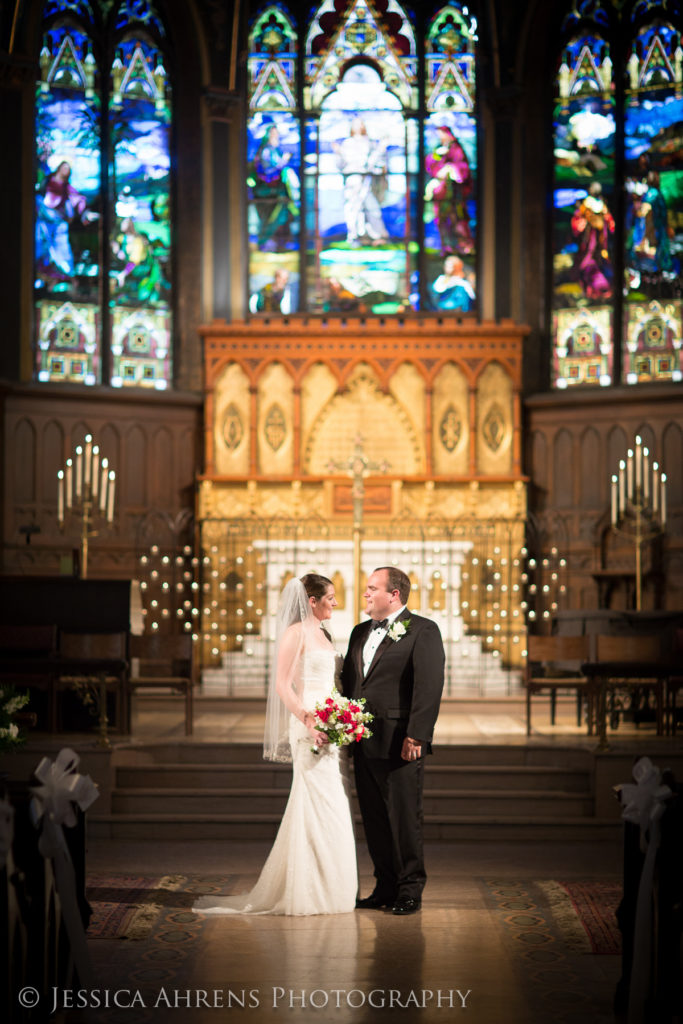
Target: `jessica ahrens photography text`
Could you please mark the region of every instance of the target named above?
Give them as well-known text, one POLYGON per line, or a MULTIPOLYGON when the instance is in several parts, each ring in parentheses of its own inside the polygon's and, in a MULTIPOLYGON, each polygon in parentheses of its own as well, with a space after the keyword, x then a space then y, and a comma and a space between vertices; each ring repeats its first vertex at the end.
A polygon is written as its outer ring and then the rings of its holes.
MULTIPOLYGON (((231 1008, 254 1009, 267 1006, 274 1009, 334 1009, 370 1007, 380 1009, 434 1008, 448 1010, 467 1009, 471 990, 449 989, 425 990, 373 989, 366 991, 359 989, 292 989, 276 986, 265 990, 255 989, 160 989, 153 994, 136 989, 67 989, 53 988, 51 1013, 66 1009, 97 1008, 149 1008, 180 1009, 201 1008, 214 1009, 231 1008)), ((20 1005, 35 1005, 27 1000, 22 1000, 23 990, 19 995, 20 1005)))

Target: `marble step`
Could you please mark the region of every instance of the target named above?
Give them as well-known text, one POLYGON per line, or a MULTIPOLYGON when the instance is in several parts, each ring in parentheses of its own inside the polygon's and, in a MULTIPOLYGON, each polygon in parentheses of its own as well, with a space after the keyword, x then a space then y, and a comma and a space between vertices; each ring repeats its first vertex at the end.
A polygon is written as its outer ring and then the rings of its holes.
MULTIPOLYGON (((522 815, 498 815, 486 818, 469 815, 450 815, 446 817, 425 815, 424 833, 426 842, 446 841, 551 842, 601 841, 619 843, 624 828, 620 821, 579 817, 574 818, 559 815, 535 818, 522 815)), ((88 835, 94 839, 149 839, 152 833, 157 841, 202 839, 221 840, 273 841, 280 823, 280 816, 276 814, 262 815, 140 814, 98 815, 88 812, 88 835)), ((359 842, 363 840, 362 827, 357 819, 356 832, 359 842)))
MULTIPOLYGON (((283 814, 288 793, 267 789, 218 789, 207 791, 192 789, 136 789, 115 789, 112 795, 112 813, 117 814, 146 814, 152 817, 158 814, 220 815, 283 814)), ((488 817, 499 815, 514 815, 532 818, 553 816, 570 817, 590 816, 593 812, 593 801, 590 796, 556 791, 520 790, 502 790, 494 792, 463 790, 431 790, 424 795, 424 814, 446 818, 453 815, 488 817)))
MULTIPOLYGON (((117 768, 116 784, 119 789, 184 789, 211 790, 254 787, 288 791, 291 783, 291 771, 289 767, 263 763, 254 765, 234 764, 209 766, 196 764, 178 765, 173 764, 143 765, 117 768)), ((445 765, 431 762, 428 766, 425 776, 425 791, 448 789, 484 791, 519 788, 523 790, 557 790, 588 795, 590 791, 590 776, 586 771, 579 769, 572 770, 548 765, 445 765)))
MULTIPOLYGON (((473 767, 494 767, 523 766, 554 767, 591 772, 593 764, 593 750, 556 744, 548 745, 537 743, 502 744, 477 742, 468 744, 438 745, 427 761, 427 774, 436 767, 454 765, 473 767)), ((200 742, 189 740, 174 740, 169 742, 138 743, 118 749, 116 753, 117 768, 151 765, 166 765, 179 766, 194 765, 210 768, 229 765, 254 766, 259 765, 282 771, 292 771, 289 766, 270 765, 263 760, 261 743, 200 742)))

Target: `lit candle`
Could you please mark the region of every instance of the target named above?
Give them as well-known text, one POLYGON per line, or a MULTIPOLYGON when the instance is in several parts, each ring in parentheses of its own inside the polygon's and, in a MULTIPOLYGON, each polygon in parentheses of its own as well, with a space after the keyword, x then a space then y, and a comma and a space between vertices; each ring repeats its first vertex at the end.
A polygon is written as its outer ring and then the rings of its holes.
POLYGON ((611 482, 611 519, 612 525, 616 526, 618 518, 617 489, 618 482, 616 475, 612 475, 611 482))
POLYGON ((623 514, 625 507, 625 470, 626 464, 624 460, 620 460, 619 465, 619 507, 623 514))
POLYGON ((107 494, 108 468, 108 460, 106 457, 102 459, 101 484, 100 488, 99 505, 100 512, 104 514, 106 510, 107 494))
POLYGON ((72 460, 68 459, 66 463, 65 481, 66 501, 66 507, 71 509, 72 503, 72 460))
POLYGON ((113 522, 114 512, 115 479, 115 471, 109 471, 109 482, 107 500, 107 522, 113 522))
POLYGON ((64 477, 65 475, 63 470, 58 471, 58 521, 61 525, 64 520, 64 488, 65 484, 64 477))
POLYGON ((635 479, 636 495, 640 492, 642 484, 642 443, 641 438, 638 434, 635 439, 635 479))
POLYGON ((80 501, 82 494, 83 468, 83 450, 81 446, 77 446, 76 451, 76 499, 80 501))
POLYGON ((657 513, 659 505, 659 482, 658 478, 659 474, 659 467, 656 461, 653 464, 652 496, 652 505, 653 513, 657 513))
POLYGON ((91 470, 92 448, 92 435, 88 434, 85 438, 84 465, 84 483, 87 498, 91 482, 91 470))
POLYGON ((650 489, 649 468, 649 449, 645 446, 643 449, 643 491, 645 502, 649 500, 650 489))
POLYGON ((667 516, 666 482, 667 478, 666 474, 662 472, 661 477, 661 514, 660 518, 662 527, 666 524, 667 516))
POLYGON ((93 503, 97 501, 99 485, 99 448, 96 444, 92 450, 92 497, 93 503))
POLYGON ((633 500, 633 469, 634 453, 632 449, 628 449, 626 466, 627 472, 627 487, 626 485, 627 497, 629 500, 633 500))

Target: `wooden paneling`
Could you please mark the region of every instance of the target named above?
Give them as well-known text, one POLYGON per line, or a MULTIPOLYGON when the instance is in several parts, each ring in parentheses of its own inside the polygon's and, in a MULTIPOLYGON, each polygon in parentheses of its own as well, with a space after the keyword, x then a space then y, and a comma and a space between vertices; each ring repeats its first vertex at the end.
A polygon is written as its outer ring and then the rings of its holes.
POLYGON ((63 532, 57 522, 57 473, 78 444, 82 444, 86 433, 91 433, 117 474, 116 522, 91 542, 89 564, 90 576, 133 576, 140 524, 156 510, 166 517, 193 510, 195 478, 201 469, 201 400, 194 395, 122 394, 98 388, 90 391, 35 385, 18 385, 2 392, 3 477, 2 530, 4 553, 2 571, 36 574, 59 573, 61 560, 78 546, 78 528, 72 521, 63 532), (25 528, 37 527, 26 542, 25 528))
MULTIPOLYGON (((643 608, 679 607, 683 590, 683 430, 683 391, 673 386, 575 392, 538 395, 526 400, 525 468, 531 479, 529 507, 545 523, 543 550, 557 544, 569 567, 566 607, 598 607, 598 586, 593 574, 606 570, 627 574, 634 570, 634 544, 610 531, 610 479, 638 433, 668 476, 668 520, 665 534, 643 550, 643 565, 648 574, 643 593, 643 608), (547 453, 551 453, 552 473, 547 473, 547 453)), ((609 598, 612 607, 625 607, 626 583, 616 583, 609 598)))

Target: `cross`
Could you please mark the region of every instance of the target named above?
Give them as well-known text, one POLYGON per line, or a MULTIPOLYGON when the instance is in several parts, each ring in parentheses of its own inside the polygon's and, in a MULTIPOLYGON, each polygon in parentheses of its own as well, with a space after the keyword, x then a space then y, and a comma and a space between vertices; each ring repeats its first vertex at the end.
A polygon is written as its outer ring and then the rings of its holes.
POLYGON ((361 543, 363 523, 363 507, 365 492, 364 478, 372 473, 385 473, 391 466, 385 459, 378 463, 370 460, 365 454, 362 435, 358 434, 355 438, 354 449, 350 457, 343 464, 332 461, 328 464, 328 471, 333 472, 346 471, 352 480, 353 516, 354 571, 354 583, 355 613, 360 613, 361 595, 361 543))

